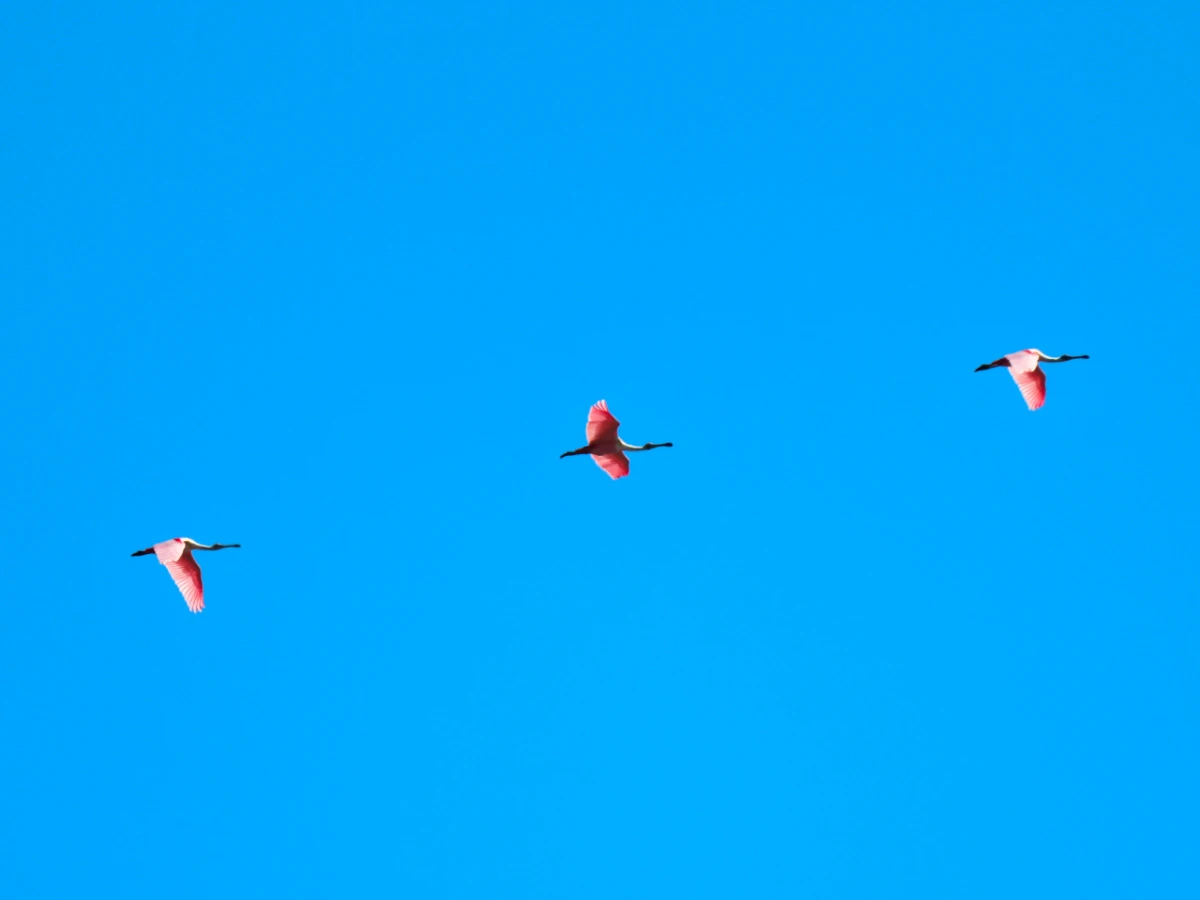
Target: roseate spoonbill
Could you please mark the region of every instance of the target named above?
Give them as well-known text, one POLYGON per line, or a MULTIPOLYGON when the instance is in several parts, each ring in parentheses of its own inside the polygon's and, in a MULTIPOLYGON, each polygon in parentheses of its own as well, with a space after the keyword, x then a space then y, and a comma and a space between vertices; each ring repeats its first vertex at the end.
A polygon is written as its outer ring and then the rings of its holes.
POLYGON ((630 445, 618 437, 619 422, 609 411, 605 401, 601 400, 591 407, 586 428, 587 444, 581 448, 563 453, 560 458, 576 455, 590 454, 598 465, 615 480, 629 474, 629 461, 624 453, 650 450, 660 447, 673 447, 671 442, 657 444, 649 443, 639 446, 630 445))
POLYGON ((155 554, 159 562, 165 566, 182 594, 190 610, 194 613, 200 613, 204 609, 203 588, 200 569, 192 554, 193 550, 210 551, 232 548, 240 548, 240 544, 223 545, 218 543, 211 545, 200 544, 189 538, 183 537, 161 542, 149 548, 131 553, 133 557, 155 554))
POLYGON ((1030 410, 1037 410, 1044 405, 1046 393, 1045 382, 1045 374, 1039 367, 1039 363, 1056 363, 1079 359, 1089 359, 1089 355, 1071 356, 1047 357, 1039 349, 1027 349, 1009 354, 989 364, 980 365, 975 371, 977 372, 997 367, 1007 367, 1013 379, 1019 388, 1030 410))

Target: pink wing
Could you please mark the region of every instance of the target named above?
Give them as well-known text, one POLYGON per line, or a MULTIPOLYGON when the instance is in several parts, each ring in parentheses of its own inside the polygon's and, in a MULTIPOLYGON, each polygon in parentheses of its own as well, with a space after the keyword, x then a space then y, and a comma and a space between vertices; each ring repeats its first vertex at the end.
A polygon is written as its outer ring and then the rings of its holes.
POLYGON ((1034 366, 1031 370, 1019 371, 1015 365, 1009 369, 1011 376, 1018 386, 1027 405, 1030 410, 1037 410, 1044 405, 1046 395, 1045 380, 1045 373, 1041 368, 1036 366, 1036 357, 1034 366))
POLYGON ((193 556, 182 543, 166 542, 155 546, 156 555, 161 563, 167 568, 176 585, 181 592, 190 610, 194 613, 202 611, 204 607, 201 571, 193 556), (175 552, 176 546, 180 551, 175 552))
POLYGON ((625 454, 619 450, 612 453, 600 454, 593 454, 592 457, 601 468, 615 480, 629 475, 629 461, 625 454))
POLYGON ((586 435, 589 444, 614 438, 620 423, 609 411, 605 401, 601 400, 591 407, 586 428, 586 435))

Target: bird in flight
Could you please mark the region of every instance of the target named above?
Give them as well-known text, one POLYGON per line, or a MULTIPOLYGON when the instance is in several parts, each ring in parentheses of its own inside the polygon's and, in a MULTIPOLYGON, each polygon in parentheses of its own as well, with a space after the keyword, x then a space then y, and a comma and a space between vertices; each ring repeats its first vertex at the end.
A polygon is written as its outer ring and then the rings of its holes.
POLYGON ((1088 359, 1089 355, 1048 357, 1036 349, 1027 349, 1009 354, 991 363, 981 365, 974 371, 978 372, 997 367, 1006 367, 1019 388, 1030 410, 1037 410, 1044 405, 1046 392, 1044 371, 1039 367, 1039 363, 1056 363, 1079 359, 1088 359))
POLYGON ((587 444, 581 448, 563 453, 560 458, 577 455, 590 454, 598 465, 614 480, 629 475, 629 460, 624 453, 650 450, 661 447, 673 447, 671 442, 657 444, 649 443, 639 446, 630 445, 618 437, 619 422, 609 411, 605 401, 601 400, 591 407, 586 428, 587 444))
POLYGON ((159 543, 149 548, 131 553, 133 557, 155 554, 159 562, 165 566, 182 594, 190 610, 194 613, 200 613, 204 608, 202 579, 200 569, 192 554, 193 550, 210 551, 231 548, 240 548, 240 544, 221 545, 223 544, 202 545, 187 537, 173 539, 159 543))

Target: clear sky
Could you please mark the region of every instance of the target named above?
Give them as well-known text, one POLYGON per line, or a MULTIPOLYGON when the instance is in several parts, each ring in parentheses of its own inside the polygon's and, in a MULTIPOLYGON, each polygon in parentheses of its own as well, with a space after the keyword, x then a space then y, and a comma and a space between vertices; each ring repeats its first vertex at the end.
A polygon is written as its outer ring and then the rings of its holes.
POLYGON ((1196 411, 1199 12, 1188 3, 606 3, 9 3, 0 15, 2 271, 0 498, 0 883, 11 898, 409 897, 414 898, 1188 898, 1200 896, 1196 411), (590 460, 557 456, 581 444, 589 404, 607 398, 628 440, 676 445, 632 458, 631 477, 613 483, 590 460), (208 609, 193 617, 160 565, 130 552, 179 534, 244 547, 203 557, 208 609), (1092 358, 1049 368, 1046 408, 1030 414, 1007 374, 973 367, 1027 346, 1092 358))

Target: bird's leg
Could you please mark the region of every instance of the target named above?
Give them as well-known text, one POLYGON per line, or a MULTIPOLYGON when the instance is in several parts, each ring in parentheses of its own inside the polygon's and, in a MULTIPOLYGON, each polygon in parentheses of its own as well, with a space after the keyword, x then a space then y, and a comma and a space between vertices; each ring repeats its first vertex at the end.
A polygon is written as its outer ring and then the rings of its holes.
POLYGON ((584 446, 584 447, 574 450, 566 452, 560 455, 560 459, 568 456, 589 454, 590 452, 589 446, 584 446))
POLYGON ((982 371, 996 367, 1010 367, 1011 363, 1005 356, 989 364, 983 364, 976 368, 976 372, 982 371))
POLYGON ((152 547, 143 550, 137 551, 131 554, 132 557, 136 557, 141 556, 152 554, 154 553, 154 548, 152 547))

